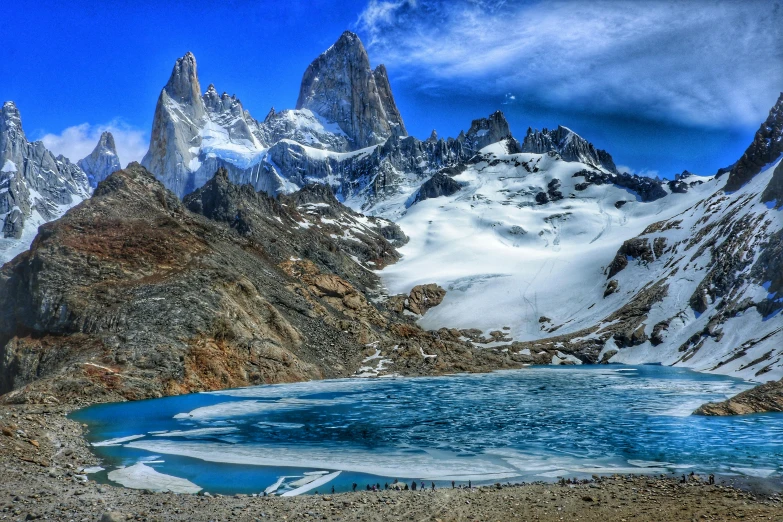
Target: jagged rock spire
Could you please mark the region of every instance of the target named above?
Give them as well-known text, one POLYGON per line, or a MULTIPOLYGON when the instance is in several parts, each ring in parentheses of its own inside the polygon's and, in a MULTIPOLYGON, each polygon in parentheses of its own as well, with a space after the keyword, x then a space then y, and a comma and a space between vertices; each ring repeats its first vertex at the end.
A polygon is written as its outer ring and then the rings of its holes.
POLYGON ((313 61, 304 73, 296 108, 309 109, 327 119, 337 123, 353 143, 355 149, 379 143, 394 135, 406 136, 407 132, 393 98, 385 66, 379 65, 374 71, 371 67, 367 53, 359 37, 350 31, 345 31, 335 44, 313 61))
POLYGON ((150 148, 142 160, 141 165, 164 181, 167 187, 179 195, 184 195, 195 187, 190 176, 195 155, 191 150, 199 144, 198 134, 206 114, 205 100, 200 96, 200 89, 195 56, 188 51, 182 58, 177 59, 169 79, 161 92, 156 107, 150 141, 150 148))
POLYGON ((592 144, 570 129, 559 125, 556 129, 550 130, 545 128, 541 131, 528 128, 527 133, 521 147, 521 152, 537 153, 541 154, 550 151, 556 151, 565 161, 577 161, 597 167, 602 167, 611 172, 616 172, 616 167, 610 154, 604 150, 598 149, 592 144))
POLYGON ((200 100, 201 96, 200 86, 197 74, 197 68, 195 56, 191 52, 187 52, 183 57, 177 60, 173 69, 170 77, 164 89, 170 98, 180 103, 197 106, 200 105, 195 101, 200 100))
POLYGON ((114 138, 110 131, 104 131, 101 135, 99 140, 95 148, 90 155, 78 161, 78 165, 87 175, 90 181, 91 187, 96 187, 98 183, 102 181, 114 172, 121 169, 120 161, 117 153, 114 138))
POLYGON ((90 190, 85 174, 81 169, 62 156, 55 157, 40 141, 29 143, 23 130, 20 113, 15 104, 9 101, 4 103, 0 112, 0 187, 5 187, 0 192, 0 238, 10 239, 10 242, 0 242, 0 264, 27 248, 34 237, 37 226, 31 227, 26 221, 36 212, 46 221, 56 219, 68 208, 88 197, 90 190))
POLYGON ((783 92, 781 92, 776 104, 772 107, 766 120, 756 133, 752 142, 738 162, 731 168, 725 188, 728 191, 734 191, 738 189, 761 171, 762 167, 776 160, 783 152, 783 92))

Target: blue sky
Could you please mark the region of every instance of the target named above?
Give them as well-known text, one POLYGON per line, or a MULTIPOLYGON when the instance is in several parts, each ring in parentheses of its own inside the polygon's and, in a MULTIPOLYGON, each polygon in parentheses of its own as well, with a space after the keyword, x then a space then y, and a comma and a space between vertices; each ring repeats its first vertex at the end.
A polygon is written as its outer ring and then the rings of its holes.
POLYGON ((203 90, 212 82, 218 90, 238 95, 251 114, 261 119, 270 108, 293 108, 304 68, 347 28, 360 34, 374 64, 386 63, 397 102, 410 133, 424 139, 434 127, 441 136, 454 136, 474 119, 500 109, 507 114, 513 133, 521 139, 527 127, 568 126, 611 153, 617 163, 634 172, 658 173, 667 177, 684 169, 709 174, 739 158, 783 87, 783 0, 732 1, 620 1, 380 0, 284 2, 250 1, 167 1, 57 2, 18 0, 2 7, 3 19, 13 22, 13 34, 0 48, 3 70, 0 99, 16 101, 28 136, 75 160, 89 152, 103 129, 113 130, 123 162, 140 158, 147 146, 155 103, 176 58, 191 50, 196 56, 203 90))

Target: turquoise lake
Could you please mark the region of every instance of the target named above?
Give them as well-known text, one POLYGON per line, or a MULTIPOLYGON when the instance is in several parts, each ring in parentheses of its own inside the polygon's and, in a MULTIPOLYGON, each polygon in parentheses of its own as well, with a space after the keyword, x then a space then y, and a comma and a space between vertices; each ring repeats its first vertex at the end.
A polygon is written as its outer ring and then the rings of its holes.
POLYGON ((306 493, 350 490, 355 482, 363 490, 367 484, 420 481, 443 486, 458 483, 526 482, 617 473, 708 473, 774 477, 783 475, 783 414, 714 418, 689 415, 701 403, 724 399, 751 386, 737 379, 660 366, 604 366, 532 367, 521 370, 427 378, 349 379, 254 387, 142 401, 92 406, 71 414, 74 419, 89 426, 88 439, 105 469, 90 476, 102 482, 126 474, 119 482, 132 487, 142 487, 146 477, 177 477, 211 493, 306 493))

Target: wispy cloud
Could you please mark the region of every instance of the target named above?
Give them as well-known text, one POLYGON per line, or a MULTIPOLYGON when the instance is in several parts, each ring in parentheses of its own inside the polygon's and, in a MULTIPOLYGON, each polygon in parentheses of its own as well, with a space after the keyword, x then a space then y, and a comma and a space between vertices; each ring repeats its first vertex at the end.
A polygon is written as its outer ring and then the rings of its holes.
POLYGON ((759 124, 783 87, 783 7, 780 0, 712 1, 671 1, 655 0, 578 2, 574 1, 439 0, 395 1, 371 0, 356 24, 366 40, 373 59, 395 69, 396 76, 415 78, 418 84, 443 90, 467 88, 499 96, 512 92, 527 103, 594 113, 633 114, 641 117, 703 127, 727 127, 759 124))
POLYGON ((67 128, 58 134, 50 133, 44 135, 39 138, 49 150, 56 154, 61 154, 75 162, 90 154, 97 144, 101 134, 105 131, 111 132, 114 138, 118 156, 124 166, 133 161, 140 161, 147 150, 149 141, 145 132, 135 128, 119 120, 114 120, 105 124, 95 124, 85 123, 67 128))

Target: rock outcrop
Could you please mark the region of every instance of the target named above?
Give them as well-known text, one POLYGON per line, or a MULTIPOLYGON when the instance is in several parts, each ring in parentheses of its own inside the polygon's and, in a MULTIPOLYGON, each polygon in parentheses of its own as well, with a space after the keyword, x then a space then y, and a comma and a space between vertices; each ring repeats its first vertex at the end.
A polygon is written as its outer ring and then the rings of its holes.
MULTIPOLYGON (((511 132, 507 121, 504 115, 501 111, 496 111, 487 118, 482 118, 473 120, 467 134, 461 134, 457 139, 462 141, 466 149, 474 153, 487 146, 507 139, 512 140, 511 132)), ((508 151, 511 152, 522 152, 521 151, 508 151)))
POLYGON ((761 171, 763 167, 777 160, 783 152, 783 93, 781 93, 776 103, 772 108, 766 120, 755 134, 754 139, 740 159, 730 169, 725 187, 725 191, 736 191, 761 171))
POLYGON ((296 109, 308 109, 337 124, 348 137, 354 150, 381 143, 391 136, 407 136, 402 119, 394 101, 385 67, 381 64, 373 70, 364 46, 356 34, 346 30, 331 47, 312 62, 305 72, 302 80, 296 109))
POLYGON ((617 169, 610 154, 604 150, 599 149, 567 127, 559 126, 552 131, 545 128, 541 131, 528 128, 526 135, 521 145, 521 152, 536 153, 541 154, 551 151, 556 151, 565 161, 578 161, 597 168, 601 167, 610 172, 616 173, 617 169))
POLYGON ((444 298, 447 292, 437 284, 431 283, 424 285, 417 285, 410 292, 407 306, 410 311, 416 314, 423 315, 430 309, 440 304, 444 298))
POLYGON ((57 218, 69 208, 89 196, 90 188, 87 177, 81 169, 62 156, 55 157, 40 141, 29 142, 24 133, 19 111, 13 102, 5 102, 0 113, 0 264, 4 263, 29 246, 39 225, 57 218))
POLYGON ((93 151, 86 157, 78 161, 77 164, 85 173, 88 177, 90 184, 93 188, 100 182, 107 178, 112 173, 121 169, 120 161, 117 153, 113 135, 109 132, 105 131, 101 135, 97 145, 93 151))
POLYGON ((742 415, 756 413, 783 412, 783 380, 761 384, 722 402, 705 404, 695 410, 694 415, 715 416, 742 415))
MULTIPOLYGON (((636 193, 641 201, 645 202, 654 201, 662 198, 668 195, 667 191, 663 188, 667 183, 659 179, 655 179, 648 177, 625 173, 609 173, 598 171, 593 171, 585 169, 578 172, 573 175, 575 177, 583 177, 585 181, 576 185, 576 190, 581 191, 586 189, 592 185, 599 185, 611 183, 620 187, 626 188, 636 193)), ((677 184, 678 190, 672 190, 672 192, 684 193, 688 191, 690 183, 680 180, 674 180, 677 184)), ((699 181, 694 181, 693 183, 699 183, 699 181)), ((672 182, 669 182, 670 187, 672 182)))
POLYGON ((452 195, 460 190, 460 184, 447 175, 441 173, 437 173, 421 185, 415 199, 415 203, 421 201, 428 199, 452 195))

